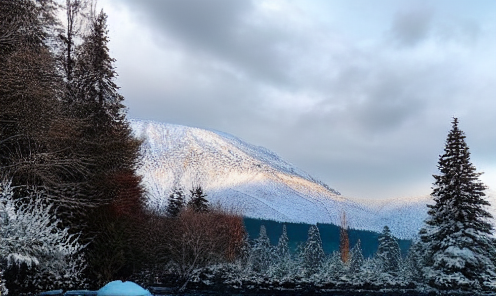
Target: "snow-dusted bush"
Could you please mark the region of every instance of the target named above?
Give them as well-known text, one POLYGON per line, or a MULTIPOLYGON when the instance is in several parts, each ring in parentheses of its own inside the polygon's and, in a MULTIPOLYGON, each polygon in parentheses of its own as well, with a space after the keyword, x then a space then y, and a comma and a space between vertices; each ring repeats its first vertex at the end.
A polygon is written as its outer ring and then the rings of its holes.
POLYGON ((58 228, 59 220, 55 218, 51 210, 52 205, 43 205, 41 195, 29 196, 21 202, 15 202, 13 195, 13 189, 8 181, 0 181, 0 268, 4 273, 7 287, 13 286, 17 289, 24 290, 52 289, 60 287, 69 288, 81 284, 85 263, 81 253, 83 246, 77 242, 79 237, 69 234, 68 229, 58 228), (29 276, 22 276, 20 272, 29 274, 29 276))

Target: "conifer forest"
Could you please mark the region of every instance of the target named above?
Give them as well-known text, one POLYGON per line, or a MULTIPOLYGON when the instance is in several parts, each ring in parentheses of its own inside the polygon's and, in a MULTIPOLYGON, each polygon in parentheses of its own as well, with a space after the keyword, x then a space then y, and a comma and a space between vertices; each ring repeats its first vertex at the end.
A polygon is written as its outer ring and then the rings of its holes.
POLYGON ((87 289, 96 290, 112 280, 134 281, 144 287, 167 287, 170 294, 203 291, 222 294, 274 294, 329 295, 336 293, 383 295, 496 294, 496 242, 485 192, 486 187, 479 179, 480 174, 471 162, 469 149, 457 118, 453 118, 434 177, 431 195, 434 202, 428 206, 428 218, 407 251, 402 253, 397 239, 386 224, 378 236, 376 253, 365 256, 361 240, 350 243, 346 212, 341 217, 338 250, 324 252, 321 234, 317 225, 309 225, 306 242, 292 244, 285 225, 277 243, 271 242, 263 224, 255 237, 248 236, 241 213, 209 202, 208 193, 201 183, 187 188, 178 185, 166 196, 167 206, 161 211, 148 209, 145 204, 147 193, 136 170, 140 164, 140 140, 133 136, 116 80, 118 74, 109 50, 107 15, 88 0, 0 0, 0 295, 34 295, 42 291, 87 289))

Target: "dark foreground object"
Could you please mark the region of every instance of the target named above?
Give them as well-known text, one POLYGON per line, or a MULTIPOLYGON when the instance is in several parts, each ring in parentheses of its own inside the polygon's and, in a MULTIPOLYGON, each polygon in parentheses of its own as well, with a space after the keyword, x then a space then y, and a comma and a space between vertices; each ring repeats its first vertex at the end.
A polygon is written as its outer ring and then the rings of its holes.
MULTIPOLYGON (((272 290, 256 288, 248 289, 235 289, 227 287, 223 290, 188 288, 186 291, 180 292, 178 287, 158 287, 153 286, 148 288, 153 296, 158 296, 181 295, 186 296, 209 295, 216 295, 251 296, 257 295, 264 296, 275 295, 273 296, 282 295, 306 296, 312 295, 355 296, 392 296, 396 295, 409 296, 414 296, 457 295, 463 296, 470 295, 496 295, 490 292, 485 293, 461 292, 438 292, 434 291, 426 292, 421 292, 413 290, 394 290, 384 289, 380 291, 348 289, 350 290, 338 289, 332 289, 318 288, 312 285, 307 286, 301 286, 296 289, 283 289, 277 288, 272 290)), ((40 293, 40 296, 56 295, 57 296, 76 296, 97 295, 97 291, 70 291, 64 292, 59 290, 40 293)))
MULTIPOLYGON (((471 295, 496 295, 494 292, 466 291, 440 291, 424 286, 419 286, 414 283, 402 282, 393 283, 365 282, 356 283, 344 282, 331 282, 318 284, 301 279, 293 281, 286 281, 270 280, 267 278, 245 279, 227 282, 225 278, 205 274, 201 274, 193 280, 188 282, 183 292, 180 287, 184 287, 185 282, 176 275, 170 274, 161 277, 159 281, 160 284, 144 285, 153 296, 182 295, 186 296, 207 295, 297 295, 305 296, 308 295, 322 295, 345 296, 359 295, 366 296, 391 296, 396 295, 411 296, 458 295, 462 296, 471 295)), ((63 292, 62 290, 39 293, 40 296, 56 295, 61 296, 76 296, 97 295, 97 291, 80 290, 63 292)))
POLYGON ((97 291, 83 290, 73 290, 64 292, 63 290, 52 290, 54 291, 49 291, 40 293, 37 295, 42 296, 86 296, 97 295, 97 291))
POLYGON ((222 291, 189 289, 183 292, 180 292, 173 288, 165 287, 150 287, 149 289, 153 296, 157 296, 180 295, 185 296, 208 295, 214 295, 253 296, 257 295, 264 296, 275 295, 273 296, 283 295, 306 296, 315 295, 350 296, 393 296, 397 295, 410 296, 425 296, 448 295, 458 296, 475 295, 496 295, 493 293, 474 294, 473 292, 432 292, 420 292, 412 290, 373 291, 351 290, 340 290, 328 289, 315 290, 311 289, 303 290, 261 290, 257 289, 247 290, 226 290, 222 291))
POLYGON ((385 287, 376 285, 371 283, 362 283, 360 286, 356 285, 333 283, 319 285, 309 282, 305 282, 263 281, 259 282, 247 281, 241 281, 234 284, 226 284, 216 279, 202 280, 188 283, 185 291, 178 291, 182 285, 176 276, 172 276, 167 280, 165 277, 162 286, 149 286, 148 289, 154 296, 173 295, 237 295, 322 295, 345 296, 359 295, 368 296, 387 296, 400 295, 409 296, 454 295, 496 295, 494 292, 480 293, 475 293, 472 291, 451 291, 447 292, 439 291, 428 288, 423 289, 412 284, 385 287))

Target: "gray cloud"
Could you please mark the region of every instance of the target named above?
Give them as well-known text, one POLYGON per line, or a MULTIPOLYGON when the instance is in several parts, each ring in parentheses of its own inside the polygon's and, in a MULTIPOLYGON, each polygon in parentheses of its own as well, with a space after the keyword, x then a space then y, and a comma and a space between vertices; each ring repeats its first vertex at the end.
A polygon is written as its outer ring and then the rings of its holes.
MULTIPOLYGON (((383 31, 376 32, 367 43, 351 39, 334 27, 326 27, 296 8, 292 2, 281 1, 267 2, 282 7, 270 8, 262 7, 260 2, 220 0, 142 1, 115 1, 116 6, 126 7, 142 33, 152 36, 142 48, 154 48, 153 54, 145 51, 136 55, 123 48, 116 49, 121 84, 130 116, 215 129, 233 134, 253 144, 265 146, 345 194, 374 197, 394 196, 396 192, 428 193, 438 156, 442 151, 452 116, 458 116, 477 161, 496 167, 495 151, 496 135, 490 127, 495 126, 496 66, 494 32, 495 20, 489 26, 473 20, 443 17, 439 9, 418 7, 412 10, 384 7, 388 17, 378 21, 383 31)), ((359 19, 354 18, 353 26, 361 29, 359 19)))
POLYGON ((391 30, 392 38, 401 46, 415 46, 423 40, 428 37, 429 33, 431 32, 433 20, 433 11, 423 7, 397 13, 393 22, 391 30))
POLYGON ((270 21, 257 14, 256 8, 251 1, 247 0, 232 1, 224 0, 202 1, 198 0, 165 1, 144 0, 146 1, 127 1, 142 13, 141 21, 150 25, 157 35, 155 42, 161 42, 161 35, 170 36, 180 43, 186 50, 197 56, 202 56, 206 59, 211 59, 232 68, 254 79, 261 80, 268 80, 272 83, 288 83, 288 74, 284 51, 287 32, 282 31, 276 26, 267 26, 266 22, 270 21))
POLYGON ((227 42, 232 38, 235 33, 235 29, 238 25, 246 11, 251 10, 251 3, 248 1, 237 1, 217 0, 203 1, 199 0, 165 1, 142 0, 144 1, 127 1, 130 5, 142 11, 142 20, 156 26, 157 30, 167 29, 171 31, 182 39, 194 44, 204 47, 213 48, 218 47, 227 42))

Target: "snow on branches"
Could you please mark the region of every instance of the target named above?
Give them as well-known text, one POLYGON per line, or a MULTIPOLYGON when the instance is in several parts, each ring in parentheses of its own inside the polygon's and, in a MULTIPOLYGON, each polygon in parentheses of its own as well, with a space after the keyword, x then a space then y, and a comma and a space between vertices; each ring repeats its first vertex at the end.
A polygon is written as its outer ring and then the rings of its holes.
POLYGON ((486 188, 479 179, 480 173, 476 172, 476 168, 470 161, 470 152, 465 140, 465 135, 458 127, 458 121, 455 117, 444 148, 444 154, 440 156, 438 164, 440 175, 434 175, 435 180, 432 194, 435 204, 429 205, 428 218, 424 229, 420 230, 421 246, 425 259, 425 265, 424 272, 430 285, 439 289, 467 289, 472 290, 494 288, 496 273, 495 259, 496 255, 495 241, 492 236, 493 228, 489 221, 492 215, 485 209, 490 204, 484 197, 486 188))
POLYGON ((21 288, 40 289, 50 289, 60 287, 70 287, 81 283, 85 263, 80 251, 85 247, 78 243, 78 237, 69 233, 67 228, 63 229, 59 228, 59 222, 51 210, 53 205, 44 205, 39 194, 31 200, 32 196, 27 197, 21 201, 14 199, 13 189, 10 182, 5 180, 0 182, 0 266, 2 271, 17 270, 33 273, 33 276, 25 277, 19 276, 18 272, 14 272, 14 279, 7 279, 7 285, 14 283, 21 288))

